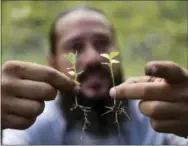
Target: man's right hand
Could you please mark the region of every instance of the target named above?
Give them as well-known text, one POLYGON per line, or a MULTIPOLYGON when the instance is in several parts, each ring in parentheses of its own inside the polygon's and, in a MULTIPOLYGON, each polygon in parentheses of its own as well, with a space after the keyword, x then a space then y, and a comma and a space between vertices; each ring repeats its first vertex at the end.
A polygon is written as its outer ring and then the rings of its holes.
POLYGON ((27 62, 15 61, 7 61, 2 67, 2 80, 1 87, 2 91, 1 98, 2 104, 1 102, 2 116, 2 128, 4 129, 8 128, 15 129, 25 129, 31 126, 35 121, 38 115, 41 114, 44 108, 44 101, 47 101, 55 99, 58 89, 62 92, 73 91, 77 84, 62 73, 50 67, 45 66, 27 62))

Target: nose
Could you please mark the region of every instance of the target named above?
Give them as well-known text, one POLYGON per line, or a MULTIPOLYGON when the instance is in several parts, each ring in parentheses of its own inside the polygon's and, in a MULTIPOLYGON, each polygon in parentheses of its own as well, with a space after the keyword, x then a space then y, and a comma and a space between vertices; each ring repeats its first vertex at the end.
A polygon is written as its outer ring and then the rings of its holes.
POLYGON ((96 65, 100 64, 101 63, 101 59, 102 59, 99 52, 91 45, 89 43, 86 48, 85 49, 85 50, 80 59, 82 60, 80 60, 83 66, 85 67, 89 65, 89 66, 96 65))

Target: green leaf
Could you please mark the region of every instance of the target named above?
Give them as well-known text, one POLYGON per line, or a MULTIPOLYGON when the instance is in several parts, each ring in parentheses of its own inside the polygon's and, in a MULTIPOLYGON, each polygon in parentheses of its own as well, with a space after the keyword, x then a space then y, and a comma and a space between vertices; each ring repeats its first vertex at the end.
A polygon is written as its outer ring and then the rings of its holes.
POLYGON ((112 59, 111 62, 112 64, 116 63, 115 64, 119 63, 119 61, 115 59, 112 59))
POLYGON ((101 56, 106 58, 109 59, 110 59, 109 55, 105 53, 99 55, 101 55, 101 56))
POLYGON ((118 54, 119 56, 119 52, 111 52, 109 55, 109 56, 111 59, 117 56, 118 54))
POLYGON ((75 53, 67 53, 69 54, 65 54, 64 57, 73 65, 77 64, 76 63, 76 59, 77 53, 73 54, 75 53))

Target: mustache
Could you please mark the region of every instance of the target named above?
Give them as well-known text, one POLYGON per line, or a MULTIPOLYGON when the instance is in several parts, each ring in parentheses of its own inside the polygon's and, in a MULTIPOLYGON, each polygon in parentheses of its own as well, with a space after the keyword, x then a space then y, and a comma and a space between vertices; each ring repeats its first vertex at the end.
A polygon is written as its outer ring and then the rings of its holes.
POLYGON ((109 70, 108 66, 100 64, 96 64, 98 65, 92 65, 88 66, 84 69, 80 70, 83 71, 81 74, 78 74, 78 81, 82 81, 90 75, 92 74, 99 73, 108 77, 110 77, 110 68, 109 70))

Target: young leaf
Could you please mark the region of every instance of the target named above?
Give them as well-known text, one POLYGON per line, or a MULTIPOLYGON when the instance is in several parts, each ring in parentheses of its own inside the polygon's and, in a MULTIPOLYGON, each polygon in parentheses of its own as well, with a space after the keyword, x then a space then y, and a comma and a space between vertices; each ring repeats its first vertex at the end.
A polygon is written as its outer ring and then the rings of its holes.
POLYGON ((83 73, 85 71, 80 71, 80 72, 76 74, 79 75, 83 73))
POLYGON ((76 72, 72 71, 67 72, 72 76, 76 75, 75 74, 75 73, 76 72))
POLYGON ((67 68, 67 70, 70 70, 75 68, 73 67, 69 67, 71 68, 67 68))
POLYGON ((115 59, 112 59, 111 61, 112 65, 114 63, 118 64, 116 63, 119 63, 119 61, 115 59))
POLYGON ((109 63, 105 62, 103 62, 100 64, 109 65, 109 63))
POLYGON ((109 55, 104 53, 99 55, 101 55, 101 56, 106 58, 109 59, 110 59, 109 55))
POLYGON ((119 56, 119 52, 111 52, 109 55, 109 56, 111 59, 117 56, 118 54, 119 56))
POLYGON ((69 53, 67 54, 65 54, 64 56, 73 66, 76 62, 76 55, 78 54, 69 53))

